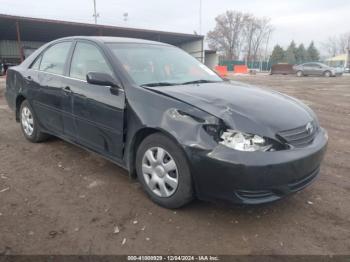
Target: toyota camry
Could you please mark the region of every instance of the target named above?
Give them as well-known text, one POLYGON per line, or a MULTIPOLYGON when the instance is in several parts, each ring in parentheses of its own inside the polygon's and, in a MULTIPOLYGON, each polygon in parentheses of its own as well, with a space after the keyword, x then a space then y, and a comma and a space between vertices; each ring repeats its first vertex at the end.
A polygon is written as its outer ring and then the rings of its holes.
POLYGON ((195 198, 213 201, 219 200, 242 204, 259 204, 277 200, 305 188, 317 178, 327 145, 327 133, 319 124, 317 117, 310 108, 298 100, 283 94, 252 86, 226 81, 193 57, 180 49, 164 43, 135 39, 108 37, 70 37, 53 41, 41 47, 21 64, 8 70, 6 82, 6 97, 9 105, 14 111, 26 139, 35 143, 45 141, 50 135, 55 136, 94 152, 127 169, 131 177, 138 179, 147 195, 155 202, 167 208, 179 208, 195 198))

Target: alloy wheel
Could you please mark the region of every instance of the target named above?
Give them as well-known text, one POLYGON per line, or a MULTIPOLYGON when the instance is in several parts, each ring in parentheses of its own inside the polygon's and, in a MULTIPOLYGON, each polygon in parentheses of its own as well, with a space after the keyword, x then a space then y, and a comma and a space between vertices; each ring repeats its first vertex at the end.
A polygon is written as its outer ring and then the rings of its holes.
POLYGON ((21 123, 24 131, 27 136, 31 136, 33 134, 34 128, 34 121, 32 113, 28 107, 24 106, 22 109, 21 116, 21 123))

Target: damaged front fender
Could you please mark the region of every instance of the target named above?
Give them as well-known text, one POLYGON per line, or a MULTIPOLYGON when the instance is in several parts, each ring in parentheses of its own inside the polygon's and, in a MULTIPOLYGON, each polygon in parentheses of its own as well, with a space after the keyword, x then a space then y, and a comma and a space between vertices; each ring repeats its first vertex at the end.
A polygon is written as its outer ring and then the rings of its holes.
POLYGON ((125 161, 130 172, 133 173, 135 156, 138 144, 142 141, 143 137, 154 132, 161 132, 174 139, 179 146, 185 151, 199 150, 208 151, 216 147, 218 144, 214 133, 209 131, 213 129, 208 127, 215 127, 220 128, 224 125, 220 119, 196 107, 147 89, 138 87, 133 87, 127 93, 127 97, 128 101, 126 111, 127 126, 125 152, 125 161), (142 104, 135 101, 143 101, 142 104))

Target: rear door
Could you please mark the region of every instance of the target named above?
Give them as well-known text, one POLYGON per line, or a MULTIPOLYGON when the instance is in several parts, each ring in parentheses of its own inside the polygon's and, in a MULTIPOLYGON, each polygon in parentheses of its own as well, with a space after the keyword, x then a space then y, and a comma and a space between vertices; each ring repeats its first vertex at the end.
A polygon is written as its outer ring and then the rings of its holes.
POLYGON ((87 73, 94 72, 106 73, 116 77, 109 62, 102 49, 92 41, 77 41, 72 55, 69 72, 69 76, 65 81, 65 88, 71 91, 73 107, 73 115, 75 120, 76 138, 79 143, 93 150, 111 157, 120 159, 122 157, 123 143, 124 114, 125 100, 125 94, 123 89, 120 89, 118 93, 112 92, 111 87, 95 85, 87 83, 86 78, 87 73))
POLYGON ((29 95, 32 99, 32 104, 42 126, 43 127, 48 130, 61 135, 63 131, 63 116, 66 109, 63 107, 66 97, 63 90, 63 81, 68 59, 67 60, 72 45, 72 41, 64 41, 52 45, 41 54, 34 63, 30 70, 28 70, 29 75, 26 76, 26 81, 30 82, 31 87, 30 92, 33 92, 29 95))
POLYGON ((303 73, 306 75, 311 75, 315 73, 313 71, 314 69, 312 65, 314 64, 310 63, 307 63, 303 65, 303 73))

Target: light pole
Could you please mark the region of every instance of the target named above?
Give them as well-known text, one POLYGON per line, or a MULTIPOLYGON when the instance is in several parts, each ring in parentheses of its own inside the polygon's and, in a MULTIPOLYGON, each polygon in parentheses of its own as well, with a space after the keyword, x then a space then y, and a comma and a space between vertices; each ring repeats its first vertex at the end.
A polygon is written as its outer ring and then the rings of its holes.
POLYGON ((97 19, 99 16, 98 12, 97 14, 96 4, 96 0, 93 0, 94 8, 94 14, 93 15, 95 24, 97 24, 97 19))
POLYGON ((126 12, 124 13, 123 14, 123 18, 124 22, 127 22, 128 20, 128 13, 126 12))
POLYGON ((348 40, 347 55, 347 66, 346 64, 347 68, 350 68, 350 36, 349 34, 348 40))
POLYGON ((198 0, 200 1, 199 6, 199 34, 202 35, 202 0, 198 0))

